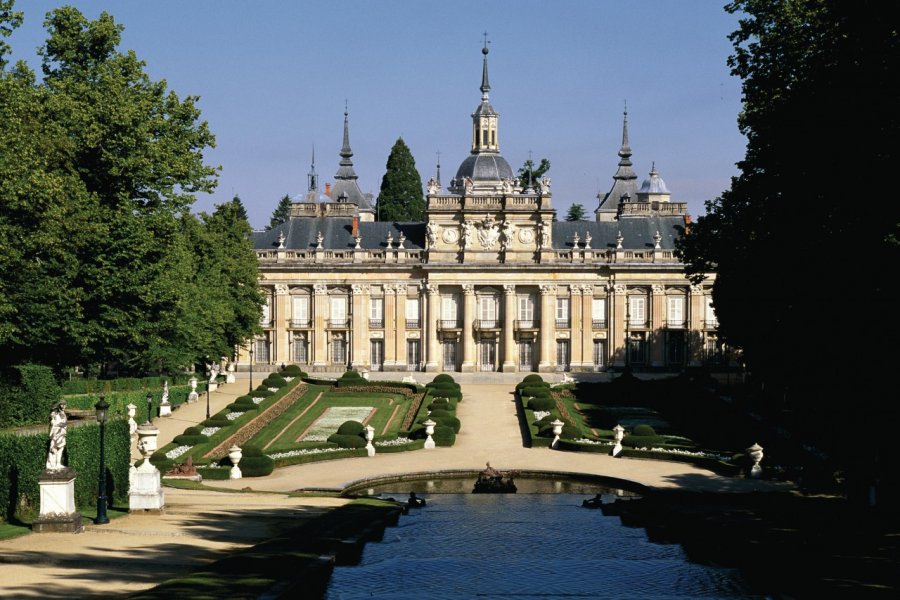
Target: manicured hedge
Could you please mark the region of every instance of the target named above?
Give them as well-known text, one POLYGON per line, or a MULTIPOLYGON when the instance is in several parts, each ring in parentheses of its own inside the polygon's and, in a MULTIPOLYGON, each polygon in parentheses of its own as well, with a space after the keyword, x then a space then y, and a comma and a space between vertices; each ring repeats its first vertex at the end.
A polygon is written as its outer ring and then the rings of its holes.
POLYGON ((267 387, 274 387, 279 388, 283 387, 287 385, 287 381, 280 375, 276 373, 271 374, 263 380, 263 384, 267 387))
MULTIPOLYGON (((45 432, 27 435, 16 435, 10 432, 0 432, 0 510, 0 520, 20 519, 29 520, 38 514, 40 502, 38 477, 45 467, 47 454, 48 438, 45 432)), ((75 499, 77 507, 87 509, 96 505, 99 474, 99 425, 94 422, 68 428, 64 462, 78 473, 75 482, 75 499)), ((116 419, 105 424, 105 462, 107 470, 107 495, 118 506, 127 506, 131 443, 127 421, 116 419)))
POLYGON ((50 413, 61 397, 61 389, 57 383, 52 369, 43 365, 25 364, 5 368, 0 375, 0 428, 27 425, 48 422, 50 413))
POLYGON ((170 386, 175 385, 187 385, 192 376, 197 377, 198 385, 205 382, 207 378, 203 374, 189 373, 179 373, 174 375, 142 377, 125 377, 107 380, 100 380, 93 378, 76 377, 65 381, 61 384, 63 394, 67 395, 88 394, 98 394, 103 393, 162 389, 164 381, 168 381, 170 386))
POLYGON ((436 446, 447 447, 452 446, 455 442, 456 434, 452 427, 440 425, 435 427, 435 429, 432 438, 436 446))
POLYGON ((534 397, 528 400, 527 405, 528 408, 534 411, 550 411, 556 409, 556 403, 552 398, 546 397, 534 397))
POLYGON ((540 375, 536 374, 529 374, 523 379, 522 383, 544 383, 544 381, 540 375))
POLYGON ((281 370, 281 375, 288 377, 297 377, 306 378, 307 374, 297 365, 291 363, 281 370))
POLYGON ((353 420, 349 420, 340 425, 336 433, 342 435, 348 435, 359 436, 363 435, 364 427, 362 423, 353 420))
MULTIPOLYGON (((266 476, 272 473, 276 464, 273 459, 263 453, 261 449, 257 446, 247 445, 242 450, 242 457, 238 465, 244 477, 257 477, 266 476)), ((226 461, 230 464, 230 459, 226 461)))
POLYGON ((367 456, 367 450, 364 448, 357 448, 353 449, 343 449, 339 451, 322 453, 296 455, 274 459, 276 466, 280 468, 286 466, 344 458, 361 457, 367 456))
MULTIPOLYGON (((147 406, 146 400, 147 390, 141 391, 119 392, 112 392, 104 395, 105 399, 110 405, 109 414, 115 416, 122 416, 127 415, 127 404, 133 404, 137 407, 135 421, 142 422, 146 420, 147 406)), ((94 406, 99 400, 100 394, 86 394, 88 395, 65 396, 68 409, 87 410, 94 411, 94 406)), ((169 401, 174 409, 186 402, 191 390, 188 385, 176 386, 169 386, 169 401)), ((153 400, 151 404, 154 417, 158 415, 159 405, 161 401, 162 391, 161 387, 151 393, 153 400)), ((200 382, 197 389, 199 393, 205 393, 206 382, 200 382)))
POLYGON ((607 454, 611 453, 612 447, 609 445, 577 443, 576 441, 564 439, 561 438, 556 445, 558 450, 582 452, 601 453, 607 454))
POLYGON ((228 480, 230 477, 230 468, 216 467, 200 467, 196 470, 204 480, 228 480))
POLYGON ((352 435, 336 433, 331 435, 327 438, 328 442, 335 444, 342 448, 364 448, 366 445, 366 440, 358 435, 352 435))

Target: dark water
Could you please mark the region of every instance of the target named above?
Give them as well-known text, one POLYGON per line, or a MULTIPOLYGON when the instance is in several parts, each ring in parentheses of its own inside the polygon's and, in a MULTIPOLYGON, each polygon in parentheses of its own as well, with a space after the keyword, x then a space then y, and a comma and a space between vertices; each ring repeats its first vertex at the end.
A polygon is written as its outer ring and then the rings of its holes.
MULTIPOLYGON (((643 529, 622 527, 618 518, 603 516, 600 511, 581 508, 581 501, 590 496, 566 493, 544 494, 425 494, 429 504, 402 517, 398 527, 387 528, 383 542, 367 544, 360 566, 335 568, 327 596, 328 600, 346 600, 375 597, 386 599, 441 599, 502 598, 508 600, 525 600, 563 598, 622 599, 670 599, 765 598, 749 592, 737 571, 689 563, 679 545, 650 544, 643 529)), ((383 493, 400 499, 416 488, 405 485, 405 492, 383 493)), ((599 490, 593 485, 591 496, 599 490)))

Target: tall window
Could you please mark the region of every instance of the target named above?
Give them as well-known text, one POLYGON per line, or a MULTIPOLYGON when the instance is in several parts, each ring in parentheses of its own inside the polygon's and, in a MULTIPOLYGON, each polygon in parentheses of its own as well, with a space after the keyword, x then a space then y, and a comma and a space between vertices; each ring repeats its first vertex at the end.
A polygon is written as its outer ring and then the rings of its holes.
POLYGON ((420 340, 407 340, 407 371, 413 371, 417 370, 421 361, 421 345, 420 340))
POLYGON ((629 296, 629 325, 633 327, 645 327, 647 322, 646 307, 646 297, 642 296, 629 296))
POLYGON ((713 305, 712 296, 706 296, 705 315, 706 327, 718 327, 717 317, 713 305))
POLYGON ((596 371, 605 366, 606 362, 606 340, 594 340, 593 345, 593 365, 596 371))
POLYGON ((533 323, 535 316, 535 302, 533 297, 529 295, 525 296, 518 296, 516 300, 517 304, 517 319, 529 323, 533 323))
POLYGON ((557 328, 569 328, 569 316, 570 298, 556 298, 556 324, 557 328))
POLYGON ((684 327, 685 323, 685 296, 669 296, 667 300, 667 322, 669 327, 677 328, 684 327))
POLYGON ((529 340, 525 341, 518 342, 519 369, 531 371, 534 367, 534 352, 533 350, 534 346, 532 341, 529 340))
POLYGON ((666 334, 666 349, 667 363, 671 365, 679 365, 684 363, 685 331, 668 331, 666 334))
POLYGON ((406 298, 405 315, 407 328, 416 329, 421 326, 420 321, 421 316, 420 313, 420 302, 418 298, 406 298))
POLYGON ((455 324, 458 320, 459 313, 458 306, 458 296, 450 295, 448 296, 442 296, 441 303, 441 319, 447 325, 455 324))
POLYGON ((632 333, 628 339, 628 357, 630 363, 640 365, 646 363, 646 341, 644 333, 632 333))
POLYGON ((495 370, 496 352, 496 344, 494 340, 485 340, 478 343, 480 358, 480 371, 491 371, 495 370))
POLYGON ((607 298, 592 298, 592 324, 594 328, 602 328, 606 327, 607 319, 607 298))
POLYGON ((308 364, 308 342, 304 337, 298 336, 294 336, 292 340, 292 361, 299 364, 308 364))
POLYGON ((370 327, 375 328, 384 328, 384 298, 374 298, 374 297, 370 299, 370 310, 369 315, 370 323, 370 327))
POLYGON ((310 318, 309 309, 309 296, 294 296, 292 299, 292 325, 299 327, 308 327, 310 318))
POLYGON ((562 371, 568 371, 570 367, 570 345, 569 340, 557 340, 557 365, 556 369, 562 371))
POLYGON ((254 356, 253 358, 255 363, 262 364, 266 364, 270 363, 270 346, 268 336, 260 337, 255 340, 254 356))
POLYGON ((370 365, 372 370, 380 371, 383 367, 384 357, 384 342, 381 340, 372 340, 370 343, 370 365))
POLYGON ((341 365, 346 363, 347 354, 346 350, 347 350, 346 340, 341 337, 339 338, 333 338, 331 346, 331 362, 335 365, 341 365))
POLYGON ((455 371, 457 368, 457 341, 444 341, 442 345, 443 371, 455 371))
POLYGON ((482 320, 495 321, 497 318, 497 300, 495 296, 479 296, 478 301, 478 308, 479 318, 482 320))
POLYGON ((344 326, 347 322, 347 298, 344 296, 331 297, 331 307, 330 317, 333 326, 344 326))

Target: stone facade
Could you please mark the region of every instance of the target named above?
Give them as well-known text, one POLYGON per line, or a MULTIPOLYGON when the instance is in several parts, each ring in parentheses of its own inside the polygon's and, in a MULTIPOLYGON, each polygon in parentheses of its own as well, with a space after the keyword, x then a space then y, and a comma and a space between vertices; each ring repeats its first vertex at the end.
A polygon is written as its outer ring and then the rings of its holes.
MULTIPOLYGON (((625 118, 619 167, 611 192, 601 196, 595 221, 556 222, 550 180, 546 178, 521 186, 500 154, 498 115, 490 104, 485 51, 481 103, 472 115, 472 150, 445 191, 438 176, 428 180, 426 221, 394 224, 372 220, 372 209, 319 191, 314 166, 310 172, 310 191, 293 205, 289 222, 255 236, 262 286, 267 293, 263 335, 254 340, 254 364, 298 364, 308 371, 341 371, 347 368, 393 371, 501 371, 506 372, 601 371, 611 367, 676 371, 717 357, 716 324, 710 301, 712 278, 701 286, 691 286, 674 251, 674 241, 689 221, 685 203, 673 202, 655 167, 639 190, 631 167, 625 118)), ((339 177, 355 186, 346 116, 339 177)), ((238 363, 248 364, 247 346, 238 349, 238 363)))

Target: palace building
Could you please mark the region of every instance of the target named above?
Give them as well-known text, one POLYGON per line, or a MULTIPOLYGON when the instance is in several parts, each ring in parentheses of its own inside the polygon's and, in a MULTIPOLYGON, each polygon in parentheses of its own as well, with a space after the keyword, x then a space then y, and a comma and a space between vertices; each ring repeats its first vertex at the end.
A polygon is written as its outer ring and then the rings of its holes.
MULTIPOLYGON (((253 234, 262 285, 268 296, 263 318, 264 333, 251 342, 253 364, 297 364, 309 371, 366 370, 448 372, 500 371, 505 372, 599 371, 628 365, 637 370, 677 371, 718 357, 716 319, 710 303, 712 277, 701 285, 690 285, 674 252, 674 242, 689 221, 686 203, 675 202, 654 167, 640 186, 632 165, 626 112, 618 166, 610 192, 600 195, 594 221, 555 222, 550 179, 543 178, 522 187, 500 151, 499 115, 490 102, 487 53, 484 49, 480 102, 472 114, 471 151, 445 189, 439 174, 427 182, 425 222, 376 222, 371 195, 361 193, 352 161, 348 117, 345 111, 341 159, 333 184, 320 189, 314 161, 308 176, 308 192, 294 199, 288 221, 270 230, 253 234)), ((251 358, 247 347, 239 349, 238 362, 246 365, 251 358)))

